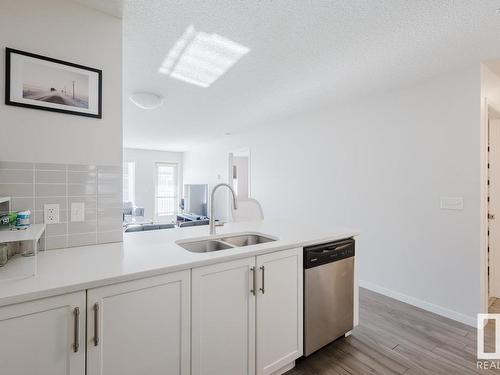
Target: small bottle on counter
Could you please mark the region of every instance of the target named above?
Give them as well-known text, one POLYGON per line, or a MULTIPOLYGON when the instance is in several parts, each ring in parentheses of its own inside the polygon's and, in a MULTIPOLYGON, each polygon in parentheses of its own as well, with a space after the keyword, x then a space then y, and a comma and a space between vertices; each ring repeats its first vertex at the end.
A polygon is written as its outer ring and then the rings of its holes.
POLYGON ((22 211, 17 213, 16 224, 15 226, 17 230, 21 229, 27 229, 30 225, 31 211, 29 210, 25 210, 27 211, 22 211))

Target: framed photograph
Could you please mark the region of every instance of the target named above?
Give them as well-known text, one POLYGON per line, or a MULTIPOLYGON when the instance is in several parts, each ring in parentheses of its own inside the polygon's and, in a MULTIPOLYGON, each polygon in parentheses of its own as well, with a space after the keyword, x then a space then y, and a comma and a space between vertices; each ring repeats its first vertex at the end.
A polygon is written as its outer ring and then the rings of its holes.
POLYGON ((102 118, 102 71, 100 70, 47 57, 13 49, 6 47, 6 81, 5 104, 97 118, 102 118))

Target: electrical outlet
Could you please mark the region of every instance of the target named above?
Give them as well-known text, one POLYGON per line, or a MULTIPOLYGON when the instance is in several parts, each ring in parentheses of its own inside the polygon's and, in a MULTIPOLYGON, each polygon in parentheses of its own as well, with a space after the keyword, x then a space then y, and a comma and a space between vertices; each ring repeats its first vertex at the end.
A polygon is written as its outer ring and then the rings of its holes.
POLYGON ((84 213, 85 211, 84 202, 72 202, 71 207, 71 222, 83 222, 84 220, 84 213))
POLYGON ((45 204, 44 207, 44 223, 47 224, 54 224, 59 223, 59 204, 45 204))

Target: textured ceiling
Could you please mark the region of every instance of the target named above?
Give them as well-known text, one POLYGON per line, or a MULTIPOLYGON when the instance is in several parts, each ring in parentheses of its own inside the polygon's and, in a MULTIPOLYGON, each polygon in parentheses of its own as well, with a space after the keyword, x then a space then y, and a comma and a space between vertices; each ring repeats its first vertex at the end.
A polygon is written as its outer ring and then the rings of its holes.
POLYGON ((384 0, 345 0, 341 1, 267 0, 205 0, 201 1, 129 0, 123 4, 124 36, 124 143, 128 147, 174 150, 185 150, 212 139, 224 136, 224 132, 239 133, 272 123, 273 117, 290 113, 315 105, 334 104, 376 92, 408 85, 422 79, 476 64, 483 60, 500 57, 500 15, 496 11, 500 6, 500 1, 422 0, 418 1, 384 0), (221 35, 249 47, 251 51, 220 79, 206 89, 187 84, 158 73, 158 69, 169 49, 191 23, 198 30, 221 35), (127 99, 131 92, 150 91, 164 95, 165 103, 160 109, 145 111, 136 107, 127 99))

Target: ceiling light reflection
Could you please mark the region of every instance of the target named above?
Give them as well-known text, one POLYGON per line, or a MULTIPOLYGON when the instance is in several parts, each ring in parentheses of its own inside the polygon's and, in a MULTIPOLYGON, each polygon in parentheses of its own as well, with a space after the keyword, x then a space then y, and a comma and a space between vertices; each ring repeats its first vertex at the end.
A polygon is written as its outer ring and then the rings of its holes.
POLYGON ((190 25, 168 53, 159 69, 159 72, 180 80, 203 87, 208 87, 212 84, 225 73, 242 57, 250 51, 249 48, 216 34, 210 34, 202 32, 196 32, 193 26, 190 25))

